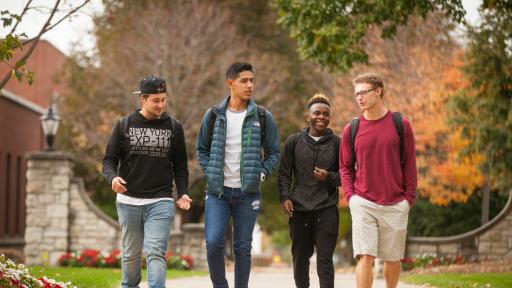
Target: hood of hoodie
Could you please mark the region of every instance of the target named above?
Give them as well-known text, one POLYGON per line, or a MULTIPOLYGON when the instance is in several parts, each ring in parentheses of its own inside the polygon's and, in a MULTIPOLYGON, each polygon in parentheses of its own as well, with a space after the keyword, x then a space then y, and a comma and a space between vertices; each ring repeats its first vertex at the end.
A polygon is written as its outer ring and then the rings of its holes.
POLYGON ((302 131, 303 137, 304 135, 306 140, 307 138, 307 141, 313 144, 322 144, 330 141, 336 137, 332 130, 329 128, 325 128, 325 132, 323 136, 317 141, 316 141, 309 135, 310 127, 304 127, 302 131))

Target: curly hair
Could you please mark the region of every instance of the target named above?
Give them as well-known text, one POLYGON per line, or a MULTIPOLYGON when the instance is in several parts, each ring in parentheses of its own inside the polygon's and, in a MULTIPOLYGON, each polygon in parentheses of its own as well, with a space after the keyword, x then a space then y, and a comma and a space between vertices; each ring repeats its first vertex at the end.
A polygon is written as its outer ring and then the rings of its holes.
POLYGON ((311 97, 308 101, 307 108, 308 106, 308 110, 313 104, 319 103, 321 103, 325 104, 330 107, 331 103, 328 97, 323 94, 319 93, 317 93, 311 97))

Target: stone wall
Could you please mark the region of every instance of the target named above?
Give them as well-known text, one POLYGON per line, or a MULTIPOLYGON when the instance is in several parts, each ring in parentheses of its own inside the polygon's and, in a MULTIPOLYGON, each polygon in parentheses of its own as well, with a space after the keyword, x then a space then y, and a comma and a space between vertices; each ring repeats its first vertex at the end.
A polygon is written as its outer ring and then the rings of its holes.
POLYGON ((37 265, 45 263, 55 265, 62 254, 68 251, 80 251, 86 249, 97 249, 103 252, 109 252, 120 247, 120 230, 116 222, 97 208, 89 198, 84 189, 82 180, 73 178, 73 157, 69 154, 61 152, 38 152, 27 155, 27 194, 26 203, 27 219, 25 235, 25 263, 29 265, 37 265))
MULTIPOLYGON (((27 220, 25 234, 25 244, 24 251, 26 265, 38 265, 47 263, 54 266, 62 254, 68 251, 81 251, 85 249, 96 249, 102 252, 109 252, 120 247, 121 233, 117 222, 105 214, 91 201, 84 188, 83 181, 73 176, 73 157, 69 154, 61 152, 39 152, 27 154, 27 195, 26 202, 27 220)), ((169 240, 168 251, 177 254, 192 255, 196 267, 202 268, 206 267, 206 254, 204 240, 204 224, 185 224, 182 229, 180 214, 177 210, 169 240)))
POLYGON ((25 263, 29 265, 41 264, 46 262, 55 263, 60 255, 65 252, 69 247, 69 198, 70 178, 72 177, 73 159, 71 155, 59 152, 45 153, 41 152, 27 155, 26 218, 25 243, 24 253, 25 255, 25 263))
POLYGON ((512 191, 511 191, 507 202, 504 208, 494 219, 482 226, 466 233, 459 235, 447 237, 410 237, 407 241, 406 255, 410 257, 417 257, 423 255, 448 256, 450 257, 459 256, 463 256, 469 260, 491 260, 512 259, 512 191))
POLYGON ((183 239, 182 254, 191 256, 194 262, 196 268, 207 268, 206 249, 204 234, 204 223, 190 223, 188 224, 184 224, 182 228, 183 232, 183 239))
POLYGON ((109 252, 120 247, 120 239, 121 235, 118 223, 103 212, 92 202, 85 192, 82 179, 74 178, 71 183, 70 190, 70 242, 69 249, 72 251, 80 251, 93 248, 100 249, 105 252, 109 252))

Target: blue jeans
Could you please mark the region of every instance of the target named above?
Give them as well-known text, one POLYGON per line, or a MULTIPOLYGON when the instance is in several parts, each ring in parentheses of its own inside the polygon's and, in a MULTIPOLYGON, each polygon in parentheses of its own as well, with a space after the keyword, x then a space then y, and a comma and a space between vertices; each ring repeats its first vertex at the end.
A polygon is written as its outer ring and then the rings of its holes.
POLYGON ((205 234, 207 250, 207 258, 211 280, 214 288, 225 288, 229 287, 225 276, 225 264, 224 260, 226 227, 230 216, 233 216, 233 246, 235 262, 235 288, 244 288, 248 287, 251 264, 252 233, 255 225, 260 206, 260 193, 252 194, 242 194, 241 189, 224 187, 222 196, 211 194, 207 194, 205 209, 205 234))
POLYGON ((172 201, 163 200, 151 204, 138 206, 120 203, 116 203, 117 212, 122 232, 122 258, 121 262, 122 274, 122 279, 121 288, 127 288, 138 287, 141 280, 141 250, 144 248, 146 259, 148 275, 148 287, 155 288, 165 287, 166 275, 166 262, 165 255, 170 232, 170 229, 174 215, 174 205, 172 201))

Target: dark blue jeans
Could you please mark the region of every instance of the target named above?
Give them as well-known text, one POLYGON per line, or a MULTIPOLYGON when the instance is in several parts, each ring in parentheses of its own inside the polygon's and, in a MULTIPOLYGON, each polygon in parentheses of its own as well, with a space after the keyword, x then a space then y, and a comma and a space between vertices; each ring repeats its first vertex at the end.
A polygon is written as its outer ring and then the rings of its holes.
POLYGON ((242 194, 241 189, 224 187, 222 196, 207 193, 205 208, 205 233, 207 252, 207 258, 211 280, 214 288, 229 288, 225 275, 225 260, 224 262, 226 228, 230 215, 233 219, 233 246, 235 262, 235 288, 247 288, 250 274, 251 264, 252 233, 255 225, 260 206, 260 193, 252 194, 242 194))

